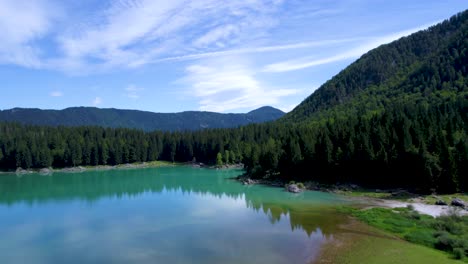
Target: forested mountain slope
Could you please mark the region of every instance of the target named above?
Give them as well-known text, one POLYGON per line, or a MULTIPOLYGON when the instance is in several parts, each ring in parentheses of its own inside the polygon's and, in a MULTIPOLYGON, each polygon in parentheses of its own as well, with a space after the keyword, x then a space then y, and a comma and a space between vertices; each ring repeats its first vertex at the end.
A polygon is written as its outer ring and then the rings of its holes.
POLYGON ((156 130, 167 131, 197 130, 207 128, 225 128, 236 127, 253 123, 261 123, 278 119, 284 115, 283 111, 270 107, 264 107, 257 109, 245 114, 224 114, 211 112, 191 111, 176 113, 157 113, 133 110, 109 109, 102 109, 91 107, 75 107, 62 110, 48 110, 16 108, 8 110, 0 111, 0 121, 17 122, 24 124, 56 126, 97 126, 117 128, 131 128, 140 129, 146 131, 152 131, 156 130))
POLYGON ((468 20, 468 12, 464 11, 439 24, 370 51, 323 85, 283 118, 286 121, 294 121, 298 122, 323 116, 330 109, 338 110, 342 109, 358 111, 381 110, 388 105, 401 101, 407 101, 414 100, 414 103, 425 101, 432 103, 443 101, 443 98, 457 96, 463 98, 466 94, 466 76, 468 68, 467 54, 468 20), (337 109, 336 105, 347 105, 337 109))

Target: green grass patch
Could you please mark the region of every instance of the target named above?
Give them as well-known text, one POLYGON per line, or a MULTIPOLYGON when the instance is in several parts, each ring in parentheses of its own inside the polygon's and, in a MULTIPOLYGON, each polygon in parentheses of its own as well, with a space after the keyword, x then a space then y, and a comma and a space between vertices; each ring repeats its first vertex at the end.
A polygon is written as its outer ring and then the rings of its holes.
POLYGON ((406 263, 442 264, 447 264, 460 263, 443 252, 434 249, 400 240, 394 239, 388 239, 377 237, 368 236, 356 242, 354 246, 343 254, 339 254, 332 263, 362 264, 361 263, 385 264, 406 263))
POLYGON ((164 161, 150 161, 145 163, 150 167, 155 167, 170 166, 183 165, 183 163, 174 162, 164 161))
POLYGON ((445 251, 451 254, 454 258, 461 259, 468 261, 468 216, 449 215, 436 218, 426 215, 419 214, 411 208, 398 208, 394 209, 378 208, 374 208, 366 210, 361 210, 347 207, 340 210, 344 212, 349 213, 365 223, 391 233, 410 242, 445 251))
POLYGON ((344 192, 343 194, 354 197, 366 197, 383 199, 387 198, 391 196, 391 193, 389 192, 377 192, 369 190, 365 190, 364 189, 360 190, 356 190, 344 192))

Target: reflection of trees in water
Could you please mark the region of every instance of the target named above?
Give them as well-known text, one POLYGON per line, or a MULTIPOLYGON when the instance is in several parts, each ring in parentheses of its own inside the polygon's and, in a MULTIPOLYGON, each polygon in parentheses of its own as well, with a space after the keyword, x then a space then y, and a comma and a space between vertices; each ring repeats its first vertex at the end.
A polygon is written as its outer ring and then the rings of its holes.
POLYGON ((258 212, 262 212, 268 216, 272 225, 278 222, 283 218, 289 218, 292 230, 301 229, 310 235, 320 229, 325 235, 331 233, 333 227, 337 225, 334 215, 330 207, 312 205, 308 206, 304 201, 282 192, 274 192, 268 188, 252 188, 244 186, 235 181, 225 178, 238 174, 234 171, 218 172, 203 170, 196 170, 188 168, 177 168, 172 170, 164 169, 132 170, 116 170, 80 173, 58 174, 51 176, 27 175, 20 177, 13 175, 3 175, 0 179, 0 204, 12 205, 16 203, 37 204, 53 201, 81 200, 93 202, 103 198, 110 198, 135 197, 145 193, 180 192, 184 194, 194 194, 204 196, 208 195, 219 198, 226 197, 237 199, 245 199, 246 206, 258 212), (218 176, 208 175, 215 172, 218 176))

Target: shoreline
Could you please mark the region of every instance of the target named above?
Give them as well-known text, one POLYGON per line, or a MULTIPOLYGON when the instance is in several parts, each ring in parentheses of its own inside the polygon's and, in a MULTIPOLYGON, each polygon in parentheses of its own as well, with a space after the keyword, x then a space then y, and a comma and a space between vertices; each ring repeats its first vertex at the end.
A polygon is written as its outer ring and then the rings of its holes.
POLYGON ((435 205, 427 204, 419 202, 404 202, 396 200, 387 200, 379 199, 364 197, 351 197, 351 200, 355 200, 361 203, 368 204, 362 209, 379 208, 390 208, 390 209, 406 207, 412 207, 416 212, 434 217, 455 214, 462 216, 468 215, 468 208, 464 208, 448 205, 435 205))
POLYGON ((19 168, 14 171, 0 171, 0 175, 3 174, 13 174, 20 175, 35 174, 48 175, 54 173, 76 173, 88 171, 104 171, 108 170, 131 169, 151 168, 160 167, 165 167, 182 166, 187 164, 179 163, 175 163, 163 161, 152 161, 150 162, 143 162, 131 163, 115 165, 108 165, 86 166, 82 166, 59 168, 52 168, 54 167, 35 169, 25 169, 19 168))
POLYGON ((458 193, 441 195, 437 194, 424 195, 411 192, 402 188, 394 189, 372 189, 364 188, 355 184, 324 184, 313 182, 287 184, 277 180, 267 180, 263 179, 257 180, 241 175, 235 179, 245 185, 253 185, 258 184, 275 187, 286 188, 286 191, 291 192, 288 187, 294 185, 304 185, 298 192, 307 191, 316 191, 332 193, 345 196, 352 201, 364 206, 364 208, 372 208, 376 207, 387 208, 395 208, 412 206, 416 212, 436 217, 455 213, 461 215, 468 215, 468 194, 464 194, 458 193), (450 205, 450 200, 459 199, 465 203, 465 208, 461 207, 450 205), (437 205, 436 202, 444 201, 445 205, 437 205))
MULTIPOLYGON (((455 213, 461 215, 468 215, 468 193, 462 194, 450 194, 440 195, 436 194, 426 195, 413 193, 405 189, 400 188, 394 189, 374 189, 364 188, 355 184, 324 184, 316 182, 295 183, 291 182, 287 184, 279 180, 253 179, 243 174, 233 178, 233 179, 245 185, 254 185, 259 184, 273 187, 286 188, 286 191, 297 193, 304 191, 315 191, 326 192, 344 196, 353 201, 364 208, 372 208, 376 207, 387 208, 395 208, 412 206, 417 212, 435 217, 455 213), (458 199, 465 203, 465 207, 459 207, 450 205, 450 200, 458 199), (444 202, 440 206, 438 202, 444 202), (293 191, 289 188, 294 186, 293 191)), ((15 174, 19 176, 30 174, 49 175, 56 173, 78 173, 88 171, 100 171, 130 169, 138 169, 162 167, 187 166, 194 168, 204 168, 220 170, 229 169, 244 169, 243 164, 206 165, 202 163, 192 162, 181 163, 179 162, 157 161, 142 162, 112 165, 82 166, 59 168, 24 169, 19 168, 15 171, 0 171, 0 175, 5 174, 15 174)))
POLYGON ((194 168, 223 169, 242 169, 244 168, 243 164, 236 164, 214 165, 208 165, 201 163, 188 162, 184 163, 179 162, 157 161, 151 161, 149 162, 141 162, 112 165, 81 166, 58 168, 49 167, 49 168, 26 169, 18 168, 13 171, 0 171, 0 175, 5 174, 11 174, 22 175, 33 174, 48 175, 54 173, 76 173, 88 171, 103 171, 110 170, 133 169, 154 168, 161 167, 188 166, 194 168))

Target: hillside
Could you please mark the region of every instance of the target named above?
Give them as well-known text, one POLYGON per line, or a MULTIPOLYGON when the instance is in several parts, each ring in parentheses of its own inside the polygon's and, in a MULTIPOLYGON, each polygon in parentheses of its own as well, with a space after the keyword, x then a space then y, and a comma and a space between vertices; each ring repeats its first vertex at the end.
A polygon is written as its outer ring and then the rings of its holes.
POLYGON ((75 107, 62 110, 48 110, 17 108, 0 111, 0 121, 15 122, 33 125, 62 126, 98 126, 115 128, 119 127, 140 129, 146 131, 153 131, 157 130, 166 131, 173 131, 196 130, 208 128, 225 128, 236 127, 253 123, 262 123, 278 119, 284 115, 283 111, 270 107, 262 107, 245 114, 225 114, 210 112, 191 111, 176 113, 157 113, 133 110, 107 109, 102 109, 91 107, 75 107))
POLYGON ((363 114, 370 111, 379 111, 390 105, 397 103, 414 103, 425 101, 431 104, 441 102, 445 98, 456 96, 462 98, 466 98, 468 54, 468 10, 456 15, 440 24, 436 25, 370 51, 349 66, 323 85, 283 118, 283 120, 298 122, 318 118, 331 112, 342 111, 355 114, 363 114))

